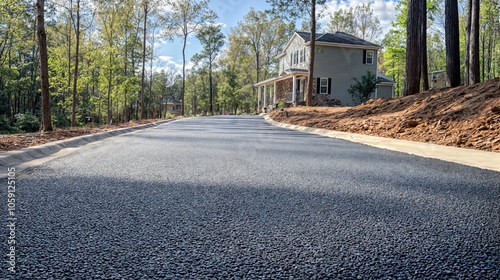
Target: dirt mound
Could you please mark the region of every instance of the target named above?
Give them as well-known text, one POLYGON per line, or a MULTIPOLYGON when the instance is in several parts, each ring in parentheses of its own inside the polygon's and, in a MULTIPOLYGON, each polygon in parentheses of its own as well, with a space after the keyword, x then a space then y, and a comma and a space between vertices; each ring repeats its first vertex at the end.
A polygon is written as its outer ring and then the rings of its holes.
POLYGON ((331 108, 327 107, 300 107, 286 109, 288 118, 283 110, 270 112, 270 117, 277 121, 291 124, 385 137, 432 143, 441 145, 462 147, 490 151, 500 152, 500 77, 490 81, 473 85, 431 90, 410 96, 390 99, 384 98, 373 99, 362 105, 350 108, 342 107, 331 108))

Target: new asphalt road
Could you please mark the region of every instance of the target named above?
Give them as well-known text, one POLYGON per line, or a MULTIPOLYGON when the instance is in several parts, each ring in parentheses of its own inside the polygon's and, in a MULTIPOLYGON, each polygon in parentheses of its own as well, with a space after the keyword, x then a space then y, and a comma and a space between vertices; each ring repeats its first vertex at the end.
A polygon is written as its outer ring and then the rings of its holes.
POLYGON ((332 279, 500 279, 500 173, 371 147, 353 143, 270 126, 260 117, 221 116, 223 117, 189 118, 109 139, 83 147, 72 153, 16 175, 15 204, 8 204, 8 181, 2 178, 1 201, 2 234, 0 248, 3 259, 15 262, 2 261, 0 279, 332 279), (16 272, 8 271, 13 264, 16 272))

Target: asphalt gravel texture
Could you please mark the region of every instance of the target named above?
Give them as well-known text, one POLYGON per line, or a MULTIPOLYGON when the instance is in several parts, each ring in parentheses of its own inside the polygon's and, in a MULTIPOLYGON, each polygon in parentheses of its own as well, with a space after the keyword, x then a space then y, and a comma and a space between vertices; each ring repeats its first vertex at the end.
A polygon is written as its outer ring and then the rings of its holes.
MULTIPOLYGON (((371 147, 340 140, 274 127, 268 124, 259 116, 221 116, 215 117, 189 118, 109 139, 83 147, 70 154, 17 174, 16 187, 16 273, 8 272, 9 264, 3 260, 0 279, 500 279, 500 173, 371 147)), ((0 203, 3 220, 7 225, 7 181, 4 177, 0 203)), ((7 260, 9 228, 2 226, 1 255, 7 260)))

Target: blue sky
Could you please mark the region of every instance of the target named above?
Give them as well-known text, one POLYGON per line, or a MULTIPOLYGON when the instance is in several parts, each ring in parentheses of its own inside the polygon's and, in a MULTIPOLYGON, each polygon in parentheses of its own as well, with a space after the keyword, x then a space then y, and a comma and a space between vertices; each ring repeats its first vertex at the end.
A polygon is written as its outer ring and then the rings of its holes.
MULTIPOLYGON (((230 33, 230 28, 236 26, 241 19, 249 12, 251 7, 258 11, 263 11, 271 6, 264 0, 255 0, 251 1, 245 0, 211 0, 209 6, 218 16, 217 22, 224 24, 223 32, 226 36, 230 33)), ((326 16, 319 20, 324 27, 329 18, 329 14, 342 8, 354 7, 361 4, 371 2, 374 12, 379 18, 384 33, 390 28, 390 24, 396 15, 395 7, 399 0, 342 0, 327 1, 325 12, 322 13, 326 16)), ((176 38, 173 43, 167 42, 161 43, 155 50, 155 54, 158 58, 155 62, 155 69, 170 68, 180 73, 182 70, 182 41, 176 38)), ((188 45, 186 49, 186 60, 188 61, 195 54, 201 50, 201 46, 195 36, 188 37, 188 45)), ((189 62, 187 68, 192 67, 189 62)))

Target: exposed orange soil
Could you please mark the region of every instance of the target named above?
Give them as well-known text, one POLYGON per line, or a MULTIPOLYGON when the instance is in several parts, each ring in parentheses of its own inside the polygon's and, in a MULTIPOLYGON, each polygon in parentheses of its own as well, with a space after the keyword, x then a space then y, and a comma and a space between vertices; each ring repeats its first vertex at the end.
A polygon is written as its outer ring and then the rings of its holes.
POLYGON ((16 134, 6 134, 0 135, 0 152, 10 151, 47 143, 79 136, 97 133, 127 127, 131 127, 163 120, 164 119, 147 119, 145 120, 140 120, 132 122, 120 123, 116 125, 104 125, 92 128, 81 128, 57 129, 51 132, 40 132, 16 134))
POLYGON ((500 152, 500 77, 490 81, 473 85, 431 90, 410 96, 390 99, 382 98, 373 99, 362 105, 355 107, 305 107, 289 108, 284 111, 275 110, 269 114, 271 118, 280 122, 311 127, 393 138, 489 151, 500 152))

